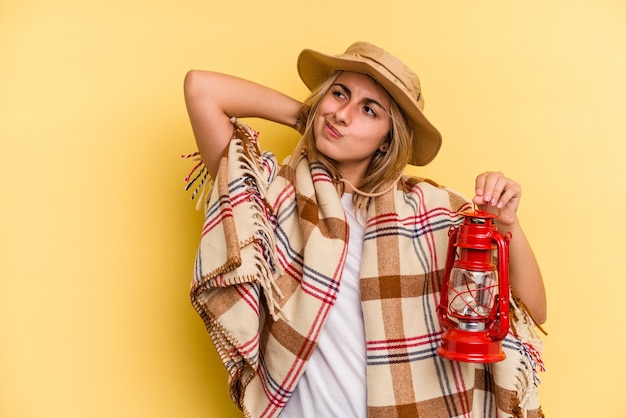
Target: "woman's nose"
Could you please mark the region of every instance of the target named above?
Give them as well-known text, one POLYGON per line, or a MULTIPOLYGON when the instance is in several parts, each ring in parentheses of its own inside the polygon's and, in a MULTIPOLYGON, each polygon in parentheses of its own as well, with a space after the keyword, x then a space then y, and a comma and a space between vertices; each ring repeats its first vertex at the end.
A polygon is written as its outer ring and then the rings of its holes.
POLYGON ((345 125, 349 124, 351 120, 351 114, 352 110, 351 105, 349 103, 341 105, 337 108, 334 114, 334 115, 336 122, 340 124, 345 125))

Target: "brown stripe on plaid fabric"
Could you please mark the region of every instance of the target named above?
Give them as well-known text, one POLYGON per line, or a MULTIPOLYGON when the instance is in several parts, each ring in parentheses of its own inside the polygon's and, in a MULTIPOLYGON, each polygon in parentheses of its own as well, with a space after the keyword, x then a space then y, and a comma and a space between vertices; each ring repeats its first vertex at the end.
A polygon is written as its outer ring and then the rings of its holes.
MULTIPOLYGON (((283 296, 283 297, 278 299, 277 301, 280 307, 283 308, 291 298, 300 288, 300 281, 295 279, 294 277, 288 274, 284 274, 275 279, 275 283, 279 288, 283 296)), ((301 267, 299 266, 293 266, 300 271, 301 267)))
POLYGON ((454 413, 458 414, 458 416, 469 413, 466 409, 467 405, 467 399, 473 399, 474 389, 469 389, 468 391, 440 397, 420 402, 418 406, 421 416, 431 418, 449 418, 454 413), (452 412, 450 409, 452 406, 452 412))
MULTIPOLYGON (((510 414, 515 417, 524 417, 519 407, 520 400, 514 391, 508 390, 498 386, 496 386, 495 389, 496 402, 499 410, 501 410, 506 413, 510 414)), ((540 415, 534 415, 538 417, 542 417, 543 415, 539 409, 538 411, 534 411, 540 415)), ((529 410, 529 413, 528 417, 531 417, 529 410)))
MULTIPOLYGON (((451 193, 449 194, 450 200, 450 204, 452 208, 456 208, 456 210, 459 210, 465 206, 467 207, 468 203, 460 196, 456 194, 451 193)), ((469 210, 472 207, 468 207, 469 210)))
POLYGON ((271 337, 276 340, 273 344, 275 346, 276 341, 280 345, 281 349, 286 349, 294 355, 303 359, 308 359, 312 353, 315 343, 298 332, 288 323, 281 319, 274 321, 270 318, 266 319, 260 338, 261 347, 267 347, 269 338, 271 337))
MULTIPOLYGON (((379 407, 370 407, 368 410, 368 418, 387 418, 391 417, 404 418, 424 417, 429 418, 447 418, 461 416, 470 412, 467 409, 467 399, 473 399, 475 395, 482 398, 484 394, 476 388, 473 388, 464 392, 431 399, 408 405, 403 405, 379 407)), ((475 413, 485 412, 471 406, 475 413)))
MULTIPOLYGON (((431 179, 422 177, 412 176, 403 177, 404 181, 403 183, 404 187, 404 191, 407 193, 416 185, 422 182, 425 182, 433 186, 442 189, 446 187, 442 185, 431 179)), ((462 199, 462 205, 466 201, 462 199)))
MULTIPOLYGON (((384 333, 386 340, 402 339, 405 334, 403 316, 403 300, 399 298, 385 298, 386 295, 402 294, 403 288, 401 278, 392 279, 401 271, 398 254, 401 254, 398 236, 394 234, 377 236, 377 254, 378 276, 383 277, 389 277, 393 280, 379 280, 381 299, 380 303, 383 314, 384 333)), ((393 380, 393 389, 396 405, 408 405, 416 401, 412 375, 411 364, 407 362, 389 363, 393 380)), ((387 193, 376 200, 376 213, 381 214, 396 213, 395 204, 395 193, 387 193)), ((413 408, 411 416, 415 416, 417 411, 413 408)), ((403 354, 407 352, 406 348, 402 350, 403 354)))
POLYGON ((425 275, 384 276, 378 277, 362 278, 360 282, 361 290, 361 297, 362 301, 376 300, 387 298, 396 298, 421 297, 428 294, 439 293, 441 288, 441 279, 443 276, 443 270, 434 273, 438 279, 434 280, 425 280, 425 275))
MULTIPOLYGON (((319 222, 319 217, 318 206, 314 200, 306 196, 296 192, 296 200, 299 214, 301 221, 305 221, 316 227, 319 222)), ((308 238, 308 233, 304 235, 308 238)), ((311 227, 306 230, 310 231, 311 227)))
POLYGON ((423 417, 430 418, 436 416, 426 415, 420 415, 416 404, 409 405, 399 405, 379 407, 368 407, 368 418, 416 418, 423 417))
MULTIPOLYGON (((476 369, 475 374, 475 388, 494 393, 497 407, 500 410, 515 417, 522 417, 523 415, 519 407, 520 399, 518 399, 516 392, 502 388, 502 387, 495 385, 492 374, 488 371, 483 369, 476 369)), ((544 416, 541 410, 532 411, 537 415, 532 415, 530 410, 527 418, 534 417, 532 416, 539 418, 544 416)))
MULTIPOLYGON (((227 251, 227 258, 228 264, 232 263, 232 260, 240 260, 240 246, 239 246, 237 230, 234 217, 222 216, 221 218, 224 231, 225 246, 227 251)), ((220 195, 219 204, 221 214, 234 210, 233 209, 229 193, 228 177, 226 160, 227 150, 225 150, 219 165, 216 179, 217 183, 217 190, 220 195)))
MULTIPOLYGON (((368 407, 368 418, 388 418, 392 417, 401 418, 414 418, 418 417, 431 418, 449 418, 455 416, 459 416, 465 413, 463 406, 466 402, 461 401, 461 397, 458 393, 453 395, 449 395, 445 397, 439 397, 416 403, 401 405, 396 405, 380 407, 368 407), (454 412, 450 411, 450 406, 454 404, 454 412), (459 415, 453 415, 451 414, 458 413, 459 415)), ((473 398, 473 389, 461 394, 463 398, 473 398)))
MULTIPOLYGON (((377 234, 377 250, 378 276, 387 276, 401 271, 398 254, 401 254, 399 245, 398 238, 395 234, 389 234, 385 235, 377 234)), ((378 214, 392 214, 396 213, 395 206, 395 193, 386 193, 375 200, 375 212, 378 214)))
MULTIPOLYGON (((409 404, 415 401, 415 389, 413 386, 411 363, 405 361, 396 363, 391 361, 389 365, 391 375, 394 376, 393 381, 393 386, 394 398, 397 404, 409 404)), ((383 316, 384 327, 386 339, 391 340, 395 340, 403 338, 404 333, 403 322, 404 324, 402 309, 402 300, 398 299, 385 299, 380 301, 382 311, 386 313, 383 316)), ((397 349, 393 350, 393 355, 408 354, 407 349, 397 349)))
POLYGON ((386 276, 361 279, 360 285, 361 287, 361 297, 363 301, 383 299, 388 299, 412 297, 421 297, 427 292, 431 292, 431 287, 424 286, 424 275, 408 275, 404 276, 386 276))
POLYGON ((323 236, 330 239, 335 239, 346 240, 346 229, 347 225, 343 219, 332 217, 324 218, 320 219, 318 205, 314 200, 298 193, 297 196, 297 201, 298 209, 301 219, 300 225, 303 227, 303 235, 306 243, 313 228, 313 227, 317 227, 323 236))
POLYGON ((209 290, 205 290, 198 296, 197 300, 200 305, 215 318, 219 317, 230 310, 235 304, 241 302, 241 296, 237 290, 238 287, 250 287, 255 285, 247 283, 221 288, 213 288, 209 290))

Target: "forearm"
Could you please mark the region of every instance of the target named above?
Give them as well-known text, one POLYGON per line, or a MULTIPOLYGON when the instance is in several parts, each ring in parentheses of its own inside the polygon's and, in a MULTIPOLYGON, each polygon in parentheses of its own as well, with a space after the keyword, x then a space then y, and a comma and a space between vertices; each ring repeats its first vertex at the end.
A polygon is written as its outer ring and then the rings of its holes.
POLYGON ((511 232, 511 239, 509 247, 510 254, 509 273, 510 280, 513 293, 519 297, 529 310, 534 319, 540 324, 544 323, 547 318, 547 301, 544 284, 540 269, 530 245, 519 223, 515 222, 513 225, 499 228, 502 233, 511 232))
POLYGON ((224 74, 205 71, 192 70, 186 75, 184 87, 185 99, 190 120, 196 141, 203 160, 211 176, 215 175, 220 158, 232 135, 231 117, 243 118, 248 117, 256 117, 265 119, 290 126, 294 126, 301 103, 277 91, 253 82, 224 74))

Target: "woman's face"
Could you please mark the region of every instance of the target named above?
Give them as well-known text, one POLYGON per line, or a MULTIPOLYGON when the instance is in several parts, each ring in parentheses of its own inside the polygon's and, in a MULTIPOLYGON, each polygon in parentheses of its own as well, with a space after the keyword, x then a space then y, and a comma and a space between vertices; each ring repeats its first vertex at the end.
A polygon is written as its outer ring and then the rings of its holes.
POLYGON ((387 92, 375 81, 367 75, 351 72, 343 72, 339 76, 319 104, 313 127, 317 149, 323 154, 336 162, 336 168, 342 176, 355 184, 362 178, 376 150, 384 143, 391 128, 390 105, 390 98, 387 92))

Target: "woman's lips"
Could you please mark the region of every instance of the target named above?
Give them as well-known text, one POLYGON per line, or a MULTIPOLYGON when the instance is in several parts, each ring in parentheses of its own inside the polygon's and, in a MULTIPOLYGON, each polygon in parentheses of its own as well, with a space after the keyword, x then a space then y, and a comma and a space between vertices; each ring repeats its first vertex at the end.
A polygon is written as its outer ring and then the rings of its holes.
POLYGON ((329 135, 335 138, 339 138, 343 136, 338 130, 334 128, 331 124, 327 122, 325 125, 325 129, 329 135))

